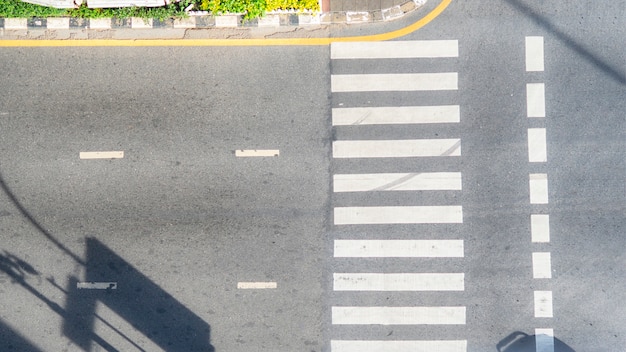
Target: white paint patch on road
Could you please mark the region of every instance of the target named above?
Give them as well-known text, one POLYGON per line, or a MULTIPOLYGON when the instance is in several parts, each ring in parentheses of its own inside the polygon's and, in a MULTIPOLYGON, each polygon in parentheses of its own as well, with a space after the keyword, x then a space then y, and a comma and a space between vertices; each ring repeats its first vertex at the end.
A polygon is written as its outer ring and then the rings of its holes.
POLYGON ((337 174, 333 176, 333 188, 334 192, 354 192, 377 191, 406 191, 429 190, 462 190, 461 172, 434 172, 432 173, 391 173, 369 174, 337 174))
POLYGON ((238 282, 237 284, 237 288, 240 289, 276 289, 277 287, 277 282, 238 282))
POLYGON ((117 289, 117 282, 77 282, 77 289, 90 289, 105 290, 110 289, 112 290, 117 289))
POLYGON ((544 71, 544 38, 541 36, 528 36, 525 38, 526 70, 527 72, 538 71, 544 71))
POLYGON ((531 235, 533 243, 549 243, 550 241, 549 215, 545 214, 531 214, 531 235))
POLYGON ((421 139, 417 140, 355 140, 333 141, 333 158, 378 158, 401 157, 426 157, 449 156, 461 156, 461 144, 460 139, 421 139))
POLYGON ((535 347, 536 352, 554 352, 554 334, 553 329, 542 328, 544 329, 537 328, 535 331, 535 337, 536 349, 535 347))
POLYGON ((462 206, 390 206, 386 207, 338 207, 334 208, 334 225, 363 224, 425 224, 448 223, 462 223, 463 219, 462 206))
POLYGON ((546 132, 546 128, 528 128, 528 144, 529 162, 547 162, 547 153, 546 132))
POLYGON ((533 278, 537 279, 548 278, 552 278, 551 271, 552 273, 551 264, 551 256, 550 252, 533 252, 532 254, 533 274, 533 278))
POLYGON ((464 273, 333 273, 334 283, 333 287, 335 291, 464 291, 464 273))
POLYGON ((400 74, 357 74, 335 75, 331 75, 331 92, 365 92, 388 91, 422 91, 445 90, 458 90, 458 74, 455 72, 447 72, 445 73, 422 73, 400 74))
POLYGON ((443 105, 439 106, 407 106, 385 107, 366 107, 344 108, 332 108, 332 122, 333 126, 354 125, 406 124, 422 124, 445 123, 456 123, 460 122, 460 107, 457 105, 443 105))
POLYGON ((435 58, 458 57, 458 40, 417 40, 415 41, 392 41, 370 42, 335 42, 331 43, 331 59, 374 59, 417 58, 435 58))
POLYGON ((527 86, 527 117, 538 117, 540 118, 545 117, 545 87, 543 83, 528 83, 527 86))
POLYGON ((79 158, 82 159, 119 159, 124 157, 124 152, 122 151, 97 151, 95 152, 80 152, 79 154, 79 158))
POLYGON ((467 352, 467 340, 331 340, 331 351, 334 352, 434 352, 467 352))
POLYGON ((544 173, 540 174, 530 174, 529 177, 530 201, 531 204, 548 204, 548 183, 547 174, 544 173))
POLYGON ((534 291, 534 297, 535 317, 542 318, 549 318, 553 317, 552 295, 552 291, 534 291))
POLYGON ((464 245, 463 240, 334 240, 334 257, 379 258, 459 258, 464 257, 464 245))
POLYGON ((337 325, 402 325, 435 324, 447 325, 454 324, 466 324, 466 307, 334 307, 332 308, 332 324, 337 325))
POLYGON ((245 150, 241 149, 243 150, 236 150, 235 153, 236 157, 274 157, 279 156, 279 150, 245 150))

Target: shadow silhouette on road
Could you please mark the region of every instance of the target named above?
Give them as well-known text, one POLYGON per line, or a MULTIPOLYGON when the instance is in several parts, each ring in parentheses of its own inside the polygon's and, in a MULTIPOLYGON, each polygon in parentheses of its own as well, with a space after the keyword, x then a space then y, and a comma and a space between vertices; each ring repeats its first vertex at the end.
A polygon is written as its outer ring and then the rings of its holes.
POLYGON ((498 352, 575 352, 573 349, 563 342, 556 338, 545 335, 529 335, 519 331, 515 331, 499 342, 496 346, 498 352))
MULTIPOLYGON (((578 42, 566 33, 555 26, 550 20, 519 0, 505 0, 519 11, 531 19, 540 26, 556 36, 558 39, 577 53, 582 57, 591 63, 621 85, 626 85, 626 72, 620 72, 618 68, 613 67, 596 55, 588 48, 578 42)), ((619 47, 615 50, 623 50, 623 48, 619 47)))
POLYGON ((165 351, 191 351, 213 352, 214 348, 210 344, 210 329, 209 325, 106 246, 95 238, 87 238, 86 271, 85 282, 116 282, 115 290, 110 288, 103 290, 77 289, 77 278, 71 278, 67 290, 69 294, 66 304, 69 317, 64 323, 63 332, 80 346, 87 347, 90 343, 89 333, 94 327, 97 301, 104 304, 165 351))
MULTIPOLYGON (((11 279, 11 283, 19 285, 57 314, 63 318, 62 332, 83 350, 90 351, 94 342, 107 352, 119 350, 94 331, 95 322, 99 321, 140 351, 145 350, 126 335, 124 331, 119 331, 96 312, 97 303, 103 304, 122 318, 163 350, 177 352, 215 352, 210 342, 210 326, 194 313, 105 245, 93 237, 86 240, 86 260, 71 251, 58 240, 35 219, 12 192, 0 174, 0 187, 23 216, 43 235, 59 249, 85 269, 85 282, 117 282, 115 289, 79 289, 77 284, 80 280, 71 276, 67 288, 63 290, 51 277, 47 281, 67 295, 64 308, 43 294, 27 280, 27 276, 39 276, 40 274, 33 266, 12 253, 5 250, 0 254, 0 272, 4 273, 11 279)), ((0 321, 0 350, 25 352, 30 351, 39 351, 26 336, 21 335, 9 327, 10 322, 0 321)))
POLYGON ((44 352, 35 346, 30 343, 27 339, 18 333, 14 331, 0 319, 0 351, 31 352, 44 352))

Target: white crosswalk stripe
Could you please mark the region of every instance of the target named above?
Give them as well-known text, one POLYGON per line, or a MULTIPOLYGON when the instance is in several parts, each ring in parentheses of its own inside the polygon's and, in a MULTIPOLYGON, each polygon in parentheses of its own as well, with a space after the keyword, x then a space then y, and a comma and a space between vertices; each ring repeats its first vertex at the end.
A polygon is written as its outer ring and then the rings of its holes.
POLYGON ((355 74, 331 75, 331 92, 364 92, 387 91, 417 91, 440 90, 454 90, 458 89, 458 77, 456 72, 447 72, 443 73, 422 73, 400 74, 355 74))
POLYGON ((399 41, 377 42, 335 42, 331 44, 331 59, 335 60, 342 59, 376 59, 399 58, 431 58, 458 57, 458 40, 427 40, 425 41, 399 41))
MULTIPOLYGON (((399 334, 385 340, 362 340, 363 335, 352 335, 355 326, 366 326, 370 329, 387 325, 464 325, 466 321, 466 306, 447 303, 430 306, 388 306, 389 299, 401 294, 419 303, 420 295, 435 292, 445 293, 446 297, 456 297, 465 290, 465 274, 461 272, 439 272, 435 269, 422 269, 421 263, 428 258, 434 262, 452 261, 457 264, 464 258, 464 240, 460 238, 420 238, 396 239, 381 233, 374 239, 361 238, 362 233, 352 229, 379 226, 461 226, 463 222, 463 206, 458 204, 428 204, 423 202, 403 205, 352 202, 333 205, 333 222, 345 237, 334 239, 333 258, 342 269, 333 273, 333 290, 334 302, 331 307, 332 327, 349 326, 353 328, 331 333, 331 352, 413 352, 418 351, 467 352, 467 340, 462 336, 438 335, 428 336, 399 334), (376 299, 363 301, 376 303, 356 304, 354 299, 365 293, 376 299), (385 272, 383 263, 393 264, 394 272, 385 272)), ((337 106, 332 109, 332 124, 334 129, 348 132, 353 138, 339 138, 331 144, 334 163, 367 163, 374 166, 380 160, 396 157, 400 166, 407 160, 458 160, 461 155, 461 138, 405 139, 372 134, 384 124, 389 132, 395 126, 411 125, 415 128, 426 125, 431 129, 445 129, 461 123, 461 107, 448 100, 436 105, 417 104, 394 106, 371 104, 364 106, 337 106)), ((457 194, 463 190, 462 173, 458 170, 383 170, 370 167, 366 172, 347 170, 333 175, 333 193, 343 200, 353 198, 363 201, 365 195, 387 195, 391 198, 409 192, 445 192, 457 194)), ((335 95, 353 97, 368 94, 366 99, 379 92, 410 92, 417 94, 436 90, 443 98, 458 90, 458 73, 454 70, 389 73, 374 72, 364 75, 358 67, 348 72, 334 72, 331 76, 331 92, 335 95)), ((331 59, 342 63, 337 70, 352 62, 357 65, 376 60, 406 60, 443 59, 454 65, 459 54, 457 40, 424 40, 369 43, 353 42, 331 44, 331 59)), ((533 157, 541 158, 541 154, 532 150, 533 157)))
POLYGON ((387 273, 334 273, 334 291, 464 291, 464 274, 460 273, 387 273))
POLYGON ((369 325, 373 324, 378 325, 423 325, 427 324, 442 325, 448 325, 465 324, 466 318, 466 311, 465 307, 390 307, 386 306, 376 307, 342 307, 332 307, 332 323, 336 325, 369 325))
POLYGON ((461 190, 462 187, 461 172, 431 172, 429 173, 390 173, 368 174, 335 174, 333 177, 333 192, 356 192, 379 191, 403 191, 426 190, 461 190))
POLYGON ((333 158, 379 158, 402 157, 427 157, 450 156, 461 156, 461 148, 460 139, 424 139, 420 140, 360 140, 338 141, 333 142, 333 158))
POLYGON ((369 125, 392 124, 419 124, 442 123, 456 123, 460 122, 460 109, 458 105, 442 105, 438 106, 408 106, 386 107, 366 107, 344 108, 336 108, 332 109, 332 122, 334 126, 351 125, 369 125))
POLYGON ((331 350, 334 352, 420 352, 465 352, 467 347, 467 341, 463 340, 454 340, 450 341, 442 340, 405 340, 401 341, 387 340, 368 340, 364 341, 356 340, 331 340, 331 350))
POLYGON ((362 224, 432 224, 455 223, 462 223, 462 206, 376 206, 374 207, 334 207, 334 214, 335 225, 362 224))
POLYGON ((464 246, 462 240, 334 240, 334 256, 337 258, 347 257, 368 258, 457 258, 464 256, 464 246))

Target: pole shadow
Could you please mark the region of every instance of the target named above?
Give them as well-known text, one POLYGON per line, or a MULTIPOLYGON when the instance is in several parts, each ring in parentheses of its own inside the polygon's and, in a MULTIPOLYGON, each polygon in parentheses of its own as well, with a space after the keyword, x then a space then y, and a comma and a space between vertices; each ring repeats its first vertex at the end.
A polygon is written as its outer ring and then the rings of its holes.
POLYGON ((575 352, 572 348, 557 338, 541 334, 542 335, 529 335, 519 331, 515 331, 499 342, 496 346, 497 352, 575 352))
MULTIPOLYGON (((26 275, 41 275, 33 266, 8 251, 0 252, 0 270, 9 276, 13 284, 17 284, 45 304, 63 319, 62 333, 83 350, 90 351, 94 342, 106 351, 119 351, 94 331, 96 319, 106 325, 138 350, 145 350, 97 314, 96 309, 98 302, 104 304, 163 350, 175 352, 215 352, 214 347, 210 343, 210 326, 194 313, 105 245, 93 237, 86 240, 86 261, 66 247, 38 222, 34 216, 25 208, 7 185, 0 172, 0 187, 27 221, 66 255, 85 268, 85 282, 116 282, 115 290, 111 287, 105 290, 78 289, 78 278, 70 277, 68 287, 64 289, 55 283, 53 278, 48 281, 66 294, 66 305, 61 307, 26 281, 26 275)), ((5 323, 0 320, 0 351, 11 351, 14 346, 16 351, 39 351, 27 338, 14 331, 5 323)))
MULTIPOLYGON (((86 282, 115 282, 116 284, 104 289, 77 289, 77 278, 71 278, 67 289, 68 295, 66 306, 68 317, 63 326, 63 333, 84 349, 88 350, 91 343, 91 336, 96 318, 96 305, 99 301, 113 311, 161 348, 168 351, 203 352, 213 352, 214 348, 210 343, 210 326, 195 314, 106 246, 95 238, 88 238, 86 242, 86 282)), ((102 347, 108 350, 107 345, 102 347)))

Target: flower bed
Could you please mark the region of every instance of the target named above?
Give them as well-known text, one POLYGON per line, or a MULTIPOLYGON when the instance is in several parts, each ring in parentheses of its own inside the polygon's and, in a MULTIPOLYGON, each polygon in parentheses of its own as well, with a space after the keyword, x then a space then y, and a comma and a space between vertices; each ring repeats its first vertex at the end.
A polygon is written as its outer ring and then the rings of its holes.
POLYGON ((244 14, 244 19, 252 19, 261 17, 267 12, 283 10, 292 10, 297 12, 310 11, 316 12, 320 10, 318 0, 183 0, 160 7, 134 7, 112 8, 89 8, 83 3, 80 7, 72 9, 60 9, 27 3, 17 0, 0 0, 0 17, 6 18, 59 17, 67 16, 81 18, 104 18, 108 17, 125 18, 135 17, 146 18, 153 18, 162 20, 170 18, 182 18, 187 16, 186 11, 191 10, 207 11, 214 15, 221 15, 231 13, 239 13, 244 14))

